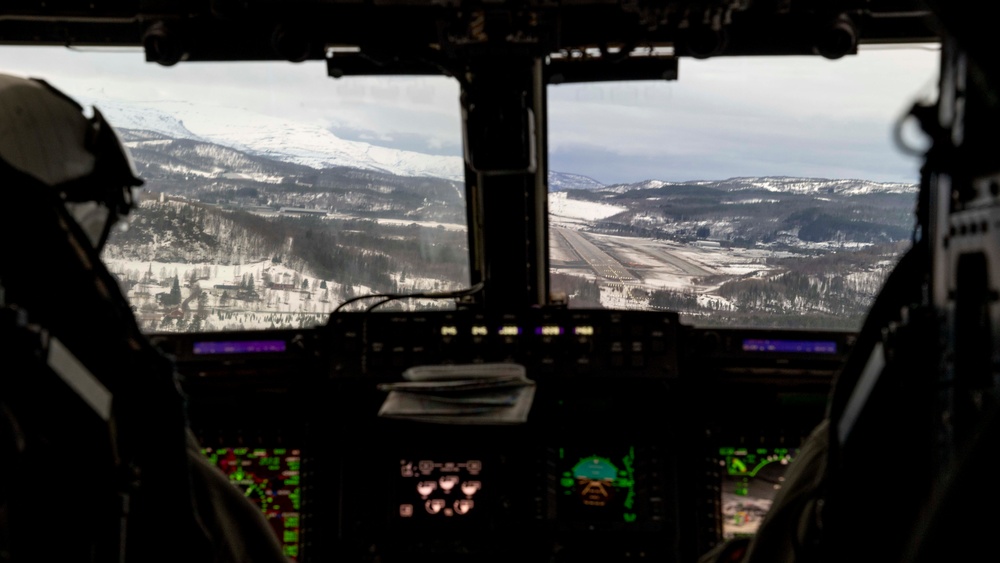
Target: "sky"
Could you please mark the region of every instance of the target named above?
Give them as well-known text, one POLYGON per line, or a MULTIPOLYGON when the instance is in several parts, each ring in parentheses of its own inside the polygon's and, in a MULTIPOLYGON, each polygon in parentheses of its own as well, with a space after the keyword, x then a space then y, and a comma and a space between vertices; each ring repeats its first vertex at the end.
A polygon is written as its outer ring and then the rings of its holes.
MULTIPOLYGON (((678 81, 605 83, 549 87, 549 153, 551 170, 585 175, 607 184, 645 181, 719 180, 732 177, 773 175, 917 182, 920 160, 903 153, 892 141, 893 126, 916 100, 932 101, 936 88, 938 53, 934 46, 907 48, 875 46, 835 61, 815 57, 717 58, 705 60, 681 59, 678 81)), ((100 108, 100 100, 144 101, 183 100, 245 109, 268 116, 321 125, 343 139, 438 155, 461 156, 461 130, 458 83, 448 77, 326 77, 325 63, 181 63, 170 68, 146 62, 141 50, 72 50, 60 47, 0 47, 0 72, 43 78, 73 97, 91 100, 100 108)), ((912 134, 913 144, 923 140, 912 134)))

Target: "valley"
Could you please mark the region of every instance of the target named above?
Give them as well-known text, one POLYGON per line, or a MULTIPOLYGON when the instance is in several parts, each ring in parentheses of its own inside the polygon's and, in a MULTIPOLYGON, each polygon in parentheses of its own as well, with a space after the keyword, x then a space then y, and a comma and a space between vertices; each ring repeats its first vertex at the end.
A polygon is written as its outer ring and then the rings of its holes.
MULTIPOLYGON (((313 326, 324 323, 340 303, 361 295, 453 291, 469 286, 464 184, 450 177, 420 175, 429 165, 411 166, 411 172, 395 174, 369 166, 331 165, 287 157, 293 150, 251 151, 180 133, 175 125, 153 129, 121 129, 146 185, 127 230, 115 234, 103 257, 118 278, 146 331, 232 330, 313 326)), ((916 186, 848 180, 771 177, 673 183, 655 180, 606 186, 584 176, 551 172, 550 177, 550 266, 553 294, 573 307, 676 310, 686 322, 699 325, 857 328, 877 290, 909 240, 916 186)), ((384 304, 383 309, 452 308, 452 299, 404 299, 384 304)))

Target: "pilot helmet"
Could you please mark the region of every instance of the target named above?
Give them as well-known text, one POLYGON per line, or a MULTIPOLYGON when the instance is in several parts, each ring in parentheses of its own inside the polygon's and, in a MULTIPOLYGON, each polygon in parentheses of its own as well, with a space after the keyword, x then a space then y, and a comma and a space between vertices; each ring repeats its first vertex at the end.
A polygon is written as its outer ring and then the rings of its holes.
POLYGON ((132 188, 142 185, 130 156, 114 129, 95 107, 88 118, 79 104, 43 80, 0 74, 0 176, 15 175, 51 188, 57 194, 96 250, 102 249, 112 227, 119 218, 128 214, 133 204, 132 188))

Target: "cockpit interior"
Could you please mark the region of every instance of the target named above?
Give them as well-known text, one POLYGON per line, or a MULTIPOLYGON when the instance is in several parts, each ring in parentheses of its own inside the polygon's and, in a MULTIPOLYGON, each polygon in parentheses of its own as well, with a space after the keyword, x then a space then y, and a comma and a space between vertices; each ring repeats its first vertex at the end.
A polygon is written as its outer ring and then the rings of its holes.
MULTIPOLYGON (((115 125, 145 183, 126 231, 112 234, 102 256, 150 344, 171 361, 200 452, 262 512, 288 560, 303 562, 694 562, 736 540, 752 541, 763 523, 800 535, 779 552, 783 561, 936 561, 986 553, 993 493, 986 477, 996 435, 1000 244, 998 240, 997 68, 985 17, 940 0, 548 0, 44 1, 17 0, 0 5, 0 71, 46 79, 115 125), (815 430, 828 422, 830 444, 820 460, 808 454, 814 484, 783 500, 796 515, 766 518, 815 430), (251 123, 248 108, 279 108, 291 117, 318 111, 322 128, 270 117, 251 123), (382 134, 366 129, 375 116, 392 127, 382 134), (279 88, 257 97, 254 87, 270 80, 279 88)), ((13 536, 2 544, 11 561, 35 559, 13 536)), ((6 324, 5 348, 20 345, 6 324)), ((58 528, 38 535, 60 541, 58 528)))

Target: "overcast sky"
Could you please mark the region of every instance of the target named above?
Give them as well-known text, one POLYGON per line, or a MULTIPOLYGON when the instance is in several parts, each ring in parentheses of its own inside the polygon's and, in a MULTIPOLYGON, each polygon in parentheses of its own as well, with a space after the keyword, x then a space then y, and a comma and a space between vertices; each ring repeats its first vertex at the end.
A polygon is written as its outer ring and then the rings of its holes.
MULTIPOLYGON (((833 62, 817 57, 681 59, 678 81, 554 86, 549 88, 550 166, 555 171, 583 174, 605 183, 658 180, 713 180, 739 176, 779 175, 917 182, 919 161, 900 152, 892 143, 892 126, 916 99, 934 99, 938 57, 936 48, 874 47, 833 62)), ((461 155, 461 137, 457 84, 453 79, 432 77, 332 79, 326 76, 324 63, 183 63, 168 68, 145 62, 142 52, 74 51, 63 48, 0 48, 0 71, 43 78, 72 96, 125 101, 182 100, 239 107, 268 115, 320 124, 343 138, 434 154, 461 155)))

